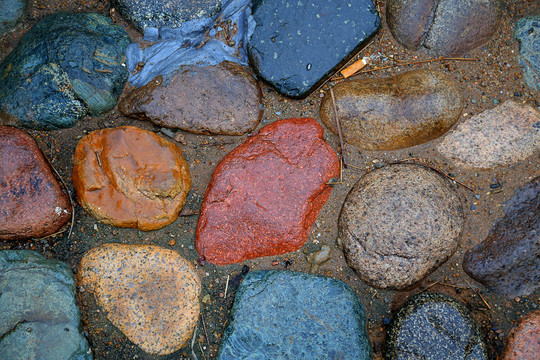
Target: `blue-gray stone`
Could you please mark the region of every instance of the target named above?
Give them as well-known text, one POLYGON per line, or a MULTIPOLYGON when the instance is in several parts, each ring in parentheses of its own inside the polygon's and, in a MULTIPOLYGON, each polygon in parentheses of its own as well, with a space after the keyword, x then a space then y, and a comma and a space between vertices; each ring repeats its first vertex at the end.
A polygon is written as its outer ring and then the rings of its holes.
POLYGON ((15 49, 4 60, 0 65, 0 123, 37 129, 50 130, 74 126, 79 119, 89 112, 93 115, 99 115, 113 108, 122 92, 129 73, 125 64, 125 50, 131 39, 121 27, 112 25, 110 19, 98 14, 90 13, 81 14, 59 13, 44 18, 23 36, 15 49))
POLYGON ((371 349, 366 330, 365 312, 354 292, 348 285, 338 280, 302 273, 286 271, 257 271, 248 274, 238 288, 232 310, 232 320, 225 332, 216 358, 220 360, 256 359, 260 360, 299 359, 321 360, 334 359, 371 359, 371 349))
POLYGON ((514 36, 518 41, 520 54, 518 58, 520 65, 523 67, 524 71, 525 80, 528 86, 535 90, 540 91, 540 15, 524 18, 518 21, 515 29, 514 36))
POLYGON ((293 97, 305 97, 325 81, 361 49, 380 26, 380 19, 371 0, 253 0, 252 11, 256 26, 248 44, 249 60, 260 76, 272 85, 282 94, 293 97))
POLYGON ((76 360, 92 360, 92 355, 87 340, 81 333, 80 322, 80 315, 75 298, 75 286, 72 271, 66 264, 55 260, 48 260, 36 252, 21 250, 5 250, 0 253, 0 359, 19 360, 35 359, 76 360))
POLYGON ((18 22, 23 18, 26 12, 27 8, 27 0, 0 0, 0 35, 2 35, 10 30, 15 27, 18 22))
POLYGON ((483 341, 478 324, 471 316, 465 306, 459 302, 445 295, 425 292, 416 295, 406 302, 394 317, 389 328, 383 350, 384 360, 413 360, 417 359, 430 360, 487 360, 486 346, 483 341))

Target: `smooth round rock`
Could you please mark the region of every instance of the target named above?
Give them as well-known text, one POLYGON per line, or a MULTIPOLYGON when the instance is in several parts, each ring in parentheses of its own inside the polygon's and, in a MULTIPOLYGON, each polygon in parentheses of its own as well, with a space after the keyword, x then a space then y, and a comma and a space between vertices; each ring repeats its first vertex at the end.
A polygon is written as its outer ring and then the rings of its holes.
MULTIPOLYGON (((363 149, 375 151, 401 149, 421 144, 434 139, 448 131, 458 119, 461 114, 464 104, 460 88, 453 79, 441 72, 430 70, 419 70, 407 72, 393 77, 379 79, 362 79, 345 81, 338 84, 333 88, 336 106, 344 141, 363 149)), ((327 92, 321 103, 320 116, 326 127, 336 134, 338 133, 333 105, 330 92, 327 92)))
POLYGON ((501 0, 388 0, 386 9, 387 23, 394 38, 402 45, 411 50, 417 50, 422 49, 433 55, 440 56, 453 56, 463 54, 490 40, 497 30, 502 13, 501 0))
POLYGON ((435 172, 419 165, 401 164, 384 167, 367 174, 356 183, 347 196, 339 217, 338 227, 339 235, 349 266, 356 270, 363 281, 377 288, 404 289, 418 282, 450 257, 456 250, 463 223, 463 216, 460 201, 456 193, 449 185, 448 181, 435 172))
POLYGON ((403 359, 443 360, 488 360, 486 346, 483 341, 479 326, 469 313, 466 307, 461 303, 445 295, 425 292, 414 296, 402 307, 394 317, 388 330, 383 350, 384 360, 403 359))
POLYGON ((220 265, 234 263, 263 256, 270 256, 298 250, 307 240, 309 232, 321 209, 331 194, 330 179, 339 175, 339 162, 336 154, 323 139, 323 128, 314 120, 309 118, 280 120, 264 127, 254 136, 250 137, 225 157, 218 165, 207 188, 202 206, 196 233, 196 247, 199 255, 211 263, 220 265))
POLYGON ((28 5, 28 0, 2 0, 0 3, 0 35, 6 33, 15 27, 24 17, 26 13, 28 5))
POLYGON ((184 205, 191 187, 191 179, 188 166, 180 149, 173 143, 151 132, 129 126, 92 131, 80 140, 75 151, 74 159, 73 182, 79 202, 87 211, 103 223, 115 226, 136 228, 140 230, 152 230, 159 229, 175 221, 184 205))
POLYGON ((536 360, 540 351, 540 311, 538 310, 519 320, 519 324, 510 332, 501 360, 536 360))
POLYGON ((224 62, 219 65, 213 66, 184 66, 164 84, 161 75, 149 83, 134 90, 120 102, 119 109, 124 115, 143 120, 149 120, 158 125, 171 128, 175 128, 199 134, 209 134, 240 135, 254 130, 262 117, 261 102, 262 94, 259 84, 246 68, 231 62, 224 62))
POLYGON ((286 271, 256 271, 248 274, 238 288, 231 314, 231 323, 225 331, 218 352, 217 360, 255 359, 326 360, 331 359, 354 360, 371 360, 371 349, 366 329, 366 317, 364 309, 353 290, 347 285, 339 280, 302 273, 286 271))
POLYGON ((518 40, 520 54, 518 58, 520 65, 523 67, 524 71, 525 80, 528 86, 537 91, 540 91, 540 15, 520 19, 516 24, 514 38, 518 40))
POLYGON ((57 232, 71 217, 71 204, 53 174, 53 169, 33 138, 25 132, 15 128, 0 125, 0 240, 13 240, 43 237, 57 232))
POLYGON ((198 321, 200 310, 199 300, 201 289, 201 283, 192 264, 175 251, 149 245, 104 244, 87 252, 82 258, 78 268, 77 276, 78 286, 94 294, 98 304, 106 311, 108 319, 134 343, 147 353, 161 355, 171 354, 181 348, 191 337, 198 321))

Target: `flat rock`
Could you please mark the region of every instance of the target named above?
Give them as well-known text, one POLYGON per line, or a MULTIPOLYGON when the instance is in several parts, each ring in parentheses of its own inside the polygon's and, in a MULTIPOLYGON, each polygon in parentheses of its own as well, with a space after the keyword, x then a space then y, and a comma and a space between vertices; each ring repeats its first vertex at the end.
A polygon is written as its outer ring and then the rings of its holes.
POLYGON ((130 227, 145 231, 159 229, 175 221, 184 205, 191 187, 191 178, 188 166, 179 147, 172 142, 160 137, 154 133, 130 126, 93 131, 81 139, 76 148, 74 158, 73 181, 79 202, 87 211, 103 223, 121 227, 130 227))
POLYGON ((37 359, 63 359, 92 360, 92 355, 89 345, 81 330, 80 323, 80 315, 75 296, 75 285, 71 269, 65 264, 56 260, 48 260, 38 253, 24 250, 6 250, 0 252, 0 331, 0 359, 18 360, 37 359))
POLYGON ((182 257, 177 252, 150 245, 104 244, 87 252, 81 260, 77 274, 78 286, 94 294, 97 302, 106 312, 108 319, 134 343, 147 353, 161 355, 171 354, 181 348, 191 337, 198 321, 200 309, 199 298, 201 290, 201 283, 191 263, 182 257))
POLYGON ((0 240, 12 240, 43 237, 57 232, 71 217, 71 207, 70 202, 57 181, 47 160, 32 137, 22 130, 5 126, 0 126, 0 240))
POLYGON ((479 326, 469 313, 466 307, 461 303, 445 295, 425 292, 414 296, 402 307, 394 317, 388 330, 383 350, 384 359, 413 359, 436 360, 488 360, 486 346, 483 341, 479 326))
POLYGON ((330 196, 331 188, 328 183, 331 178, 339 176, 339 162, 336 154, 323 139, 323 128, 314 120, 309 118, 280 120, 264 127, 256 135, 249 138, 225 157, 218 165, 207 188, 196 232, 196 247, 199 255, 214 264, 229 264, 264 256, 276 255, 298 250, 307 240, 307 236, 321 209, 330 196))
POLYGON ((537 91, 540 91, 540 15, 524 18, 517 22, 514 34, 515 39, 519 41, 519 48, 520 54, 518 58, 520 64, 524 70, 525 80, 528 86, 537 91))
POLYGON ((28 4, 27 0, 2 0, 0 3, 0 35, 2 35, 13 29, 22 19, 25 15, 27 10, 28 4))
POLYGON ((507 166, 512 165, 529 157, 540 149, 540 112, 528 105, 522 105, 510 100, 494 108, 483 112, 463 121, 440 142, 437 149, 442 155, 454 161, 457 165, 469 168, 478 168, 487 169, 499 166, 507 166))
MULTIPOLYGON (((449 130, 458 119, 461 114, 464 104, 460 88, 453 79, 441 72, 429 70, 418 70, 408 72, 392 77, 380 79, 362 79, 345 81, 338 84, 333 88, 336 106, 344 141, 365 150, 394 150, 414 146, 435 139, 449 130)), ((338 134, 331 95, 328 91, 321 103, 320 115, 323 122, 333 133, 338 134)))
POLYGON ((0 64, 0 74, 4 74, 0 83, 0 123, 44 130, 48 130, 71 127, 88 112, 93 115, 102 114, 113 108, 124 87, 128 74, 125 64, 125 50, 131 40, 125 31, 120 26, 112 25, 109 18, 93 13, 58 13, 47 16, 26 33, 17 46, 0 64))
POLYGON ((147 84, 134 90, 120 102, 119 109, 124 115, 144 120, 149 120, 158 125, 171 128, 175 128, 199 134, 209 134, 240 135, 253 130, 258 124, 262 116, 261 103, 262 94, 259 84, 246 68, 231 62, 224 62, 219 65, 199 67, 195 65, 182 67, 171 79, 165 82, 161 76, 147 84))
POLYGON ((217 356, 217 360, 256 359, 311 359, 315 360, 340 359, 371 359, 371 349, 366 329, 366 318, 364 309, 353 290, 343 282, 329 278, 289 271, 257 271, 248 274, 238 288, 231 314, 231 322, 224 334, 217 356))
POLYGON ((387 23, 392 34, 399 43, 410 50, 423 50, 435 56, 452 56, 464 54, 490 40, 497 30, 499 25, 502 12, 502 6, 500 0, 388 0, 386 9, 387 23))
POLYGON ((249 61, 261 77, 272 85, 279 92, 290 97, 304 97, 322 84, 361 49, 380 26, 380 19, 371 0, 360 0, 352 2, 347 0, 314 0, 293 2, 286 0, 254 0, 252 10, 256 26, 248 44, 249 61))
POLYGON ((456 249, 463 222, 463 217, 460 201, 456 193, 449 185, 448 181, 433 171, 418 165, 403 164, 388 166, 365 175, 354 185, 345 200, 338 222, 339 240, 343 246, 347 262, 358 273, 362 280, 375 287, 395 289, 404 289, 418 282, 450 257, 456 249))
POLYGON ((510 333, 501 360, 536 360, 540 351, 540 311, 538 310, 522 318, 519 323, 510 333))
POLYGON ((463 264, 465 272, 491 290, 510 297, 514 297, 533 293, 540 285, 540 229, 540 176, 516 191, 512 197, 506 204, 504 209, 505 215, 495 223, 486 239, 465 253, 463 264))

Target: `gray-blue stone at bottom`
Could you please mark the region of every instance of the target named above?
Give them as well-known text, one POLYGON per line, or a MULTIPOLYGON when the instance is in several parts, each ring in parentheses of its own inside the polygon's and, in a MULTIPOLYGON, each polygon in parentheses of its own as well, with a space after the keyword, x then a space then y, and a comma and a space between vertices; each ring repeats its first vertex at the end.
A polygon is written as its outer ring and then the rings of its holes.
POLYGON ((518 58, 519 62, 524 69, 525 82, 533 89, 539 91, 540 89, 540 15, 524 18, 518 21, 515 29, 514 36, 518 41, 520 54, 518 58))
POLYGON ((30 251, 5 250, 0 252, 0 359, 19 360, 36 359, 73 360, 91 360, 92 356, 87 340, 81 333, 80 322, 80 313, 75 301, 75 286, 72 271, 66 264, 55 260, 48 260, 36 252, 30 251))
POLYGON ((354 292, 348 285, 338 280, 309 274, 286 271, 257 271, 248 274, 239 287, 232 310, 232 320, 225 332, 217 356, 218 360, 241 359, 273 360, 284 359, 291 360, 366 359, 371 359, 371 349, 366 330, 365 312, 354 292))

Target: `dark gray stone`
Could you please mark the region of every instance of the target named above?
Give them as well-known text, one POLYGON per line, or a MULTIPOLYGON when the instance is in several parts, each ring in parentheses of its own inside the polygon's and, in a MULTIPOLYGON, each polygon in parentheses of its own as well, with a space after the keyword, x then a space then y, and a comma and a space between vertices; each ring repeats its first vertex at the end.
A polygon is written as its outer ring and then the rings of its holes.
POLYGON ((0 36, 14 28, 17 24, 25 15, 27 8, 27 0, 0 0, 0 36))
POLYGON ((361 49, 380 26, 380 20, 371 0, 361 0, 352 2, 347 0, 303 0, 299 1, 279 0, 253 0, 252 11, 256 26, 248 44, 248 54, 251 63, 262 78, 267 81, 281 93, 293 97, 305 97, 327 79, 361 49))
POLYGON ((511 297, 530 294, 540 287, 540 177, 536 177, 533 181, 518 189, 507 203, 504 210, 505 216, 497 221, 485 240, 466 252, 463 262, 463 268, 470 276, 481 283, 492 291, 511 297))
POLYGON ((445 295, 425 292, 414 296, 402 307, 394 317, 388 331, 383 350, 384 360, 402 359, 445 360, 482 360, 487 359, 487 352, 477 323, 470 315, 466 307, 459 302, 445 295))
POLYGON ((238 289, 232 311, 231 323, 225 332, 219 349, 217 359, 222 360, 255 359, 320 360, 335 359, 371 359, 371 350, 366 330, 366 320, 364 310, 353 290, 343 282, 325 277, 287 271, 256 271, 248 274, 238 289))
POLYGON ((80 315, 75 298, 75 286, 72 271, 67 265, 59 261, 46 259, 36 252, 21 250, 0 251, 0 359, 20 360, 33 359, 60 359, 91 360, 92 356, 87 340, 81 333, 80 322, 80 315))
POLYGON ((540 89, 540 15, 524 18, 518 21, 515 29, 514 36, 518 41, 520 54, 518 58, 519 62, 524 69, 525 81, 532 89, 539 91, 540 89))

